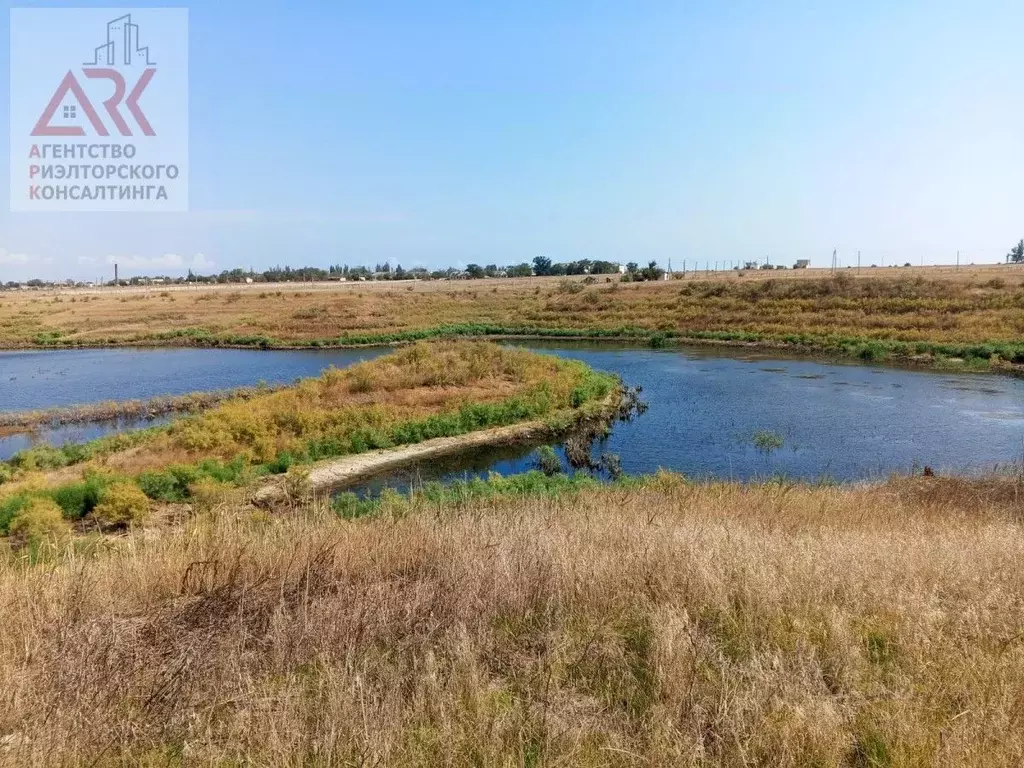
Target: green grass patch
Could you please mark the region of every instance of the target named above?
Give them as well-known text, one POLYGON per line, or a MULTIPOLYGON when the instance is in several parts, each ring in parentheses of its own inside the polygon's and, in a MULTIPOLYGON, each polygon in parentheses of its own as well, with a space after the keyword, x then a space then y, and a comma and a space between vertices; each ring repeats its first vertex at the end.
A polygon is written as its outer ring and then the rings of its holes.
POLYGON ((578 473, 573 475, 557 474, 550 475, 538 470, 505 477, 493 473, 488 479, 476 478, 465 480, 458 480, 446 485, 438 482, 430 482, 403 495, 388 489, 376 499, 362 499, 350 492, 342 493, 336 496, 333 503, 334 510, 341 518, 350 519, 379 513, 406 510, 418 505, 437 507, 461 506, 475 501, 534 496, 554 498, 576 494, 585 489, 599 487, 602 482, 588 475, 578 473))

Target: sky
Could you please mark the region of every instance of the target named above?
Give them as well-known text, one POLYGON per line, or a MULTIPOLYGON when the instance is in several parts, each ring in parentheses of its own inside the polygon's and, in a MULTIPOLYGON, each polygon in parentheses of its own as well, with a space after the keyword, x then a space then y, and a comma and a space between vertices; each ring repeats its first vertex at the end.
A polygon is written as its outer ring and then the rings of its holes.
MULTIPOLYGON (((110 279, 114 260, 124 276, 343 263, 418 266, 520 263, 541 255, 560 261, 588 258, 690 266, 763 259, 828 265, 835 247, 843 264, 864 263, 942 263, 999 261, 1024 232, 1024 60, 1019 53, 1024 7, 1020 2, 929 0, 838 2, 754 1, 485 3, 465 0, 338 2, 220 0, 189 3, 190 212, 184 213, 11 213, 8 152, 0 152, 0 281, 34 278, 110 279)), ((0 129, 8 134, 9 86, 19 81, 5 54, 0 63, 0 129)), ((81 7, 83 3, 21 2, 0 13, 0 40, 10 44, 8 9, 81 7)), ((141 4, 106 2, 103 7, 133 8, 141 4)))

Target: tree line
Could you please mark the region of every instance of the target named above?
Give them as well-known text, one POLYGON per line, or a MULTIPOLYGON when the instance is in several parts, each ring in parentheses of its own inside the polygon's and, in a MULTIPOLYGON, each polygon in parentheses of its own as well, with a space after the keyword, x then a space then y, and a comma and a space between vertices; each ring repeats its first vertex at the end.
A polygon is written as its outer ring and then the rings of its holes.
MULTIPOLYGON (((326 268, 310 267, 275 266, 262 271, 235 269, 205 275, 189 270, 186 276, 138 276, 118 279, 118 284, 123 286, 151 284, 155 281, 169 285, 202 284, 306 282, 338 280, 356 281, 480 279, 489 278, 522 278, 536 276, 612 275, 621 273, 624 280, 640 281, 661 279, 664 273, 653 260, 644 268, 633 262, 623 267, 612 261, 584 259, 566 262, 555 262, 547 257, 539 256, 528 262, 500 266, 496 264, 483 265, 472 263, 462 269, 451 267, 432 271, 422 267, 404 269, 400 263, 393 266, 389 262, 377 263, 374 267, 333 264, 326 268)), ((56 283, 35 279, 24 283, 10 282, 0 287, 17 288, 23 284, 32 287, 46 287, 56 283)), ((112 287, 115 281, 111 280, 104 284, 112 287)))

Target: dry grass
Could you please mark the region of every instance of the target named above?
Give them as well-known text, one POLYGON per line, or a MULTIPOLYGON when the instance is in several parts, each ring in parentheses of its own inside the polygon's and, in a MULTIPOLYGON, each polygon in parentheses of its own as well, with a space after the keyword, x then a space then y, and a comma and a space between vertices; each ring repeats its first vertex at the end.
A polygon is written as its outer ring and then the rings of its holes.
POLYGON ((424 505, 396 515, 344 523, 311 507, 305 515, 276 518, 225 505, 179 529, 140 533, 41 565, 0 564, 0 760, 27 765, 167 764, 504 766, 509 765, 1017 766, 1024 762, 1024 550, 1020 487, 1008 481, 924 480, 865 488, 693 485, 662 475, 641 488, 596 490, 558 499, 534 497, 434 509, 424 505))
POLYGON ((319 378, 308 379, 291 388, 247 400, 232 401, 175 424, 143 446, 104 461, 107 467, 136 472, 177 462, 216 458, 230 461, 240 456, 248 463, 269 462, 283 451, 300 452, 310 440, 345 440, 357 432, 369 430, 384 433, 394 425, 435 415, 456 412, 465 403, 486 404, 533 393, 539 385, 544 387, 554 407, 569 407, 572 390, 580 383, 581 369, 552 357, 503 348, 489 342, 454 342, 420 343, 344 370, 330 369, 319 378))
POLYGON ((154 334, 199 329, 221 339, 271 339, 286 344, 415 330, 451 324, 485 324, 565 329, 614 329, 623 327, 676 332, 743 331, 778 337, 787 334, 837 335, 936 342, 1013 341, 1024 333, 1024 270, 1013 267, 981 267, 958 270, 934 268, 842 271, 842 286, 821 270, 689 276, 686 280, 643 284, 596 283, 577 291, 564 291, 565 278, 547 278, 406 284, 364 283, 311 287, 230 286, 194 290, 129 290, 66 294, 24 293, 0 295, 0 346, 121 343, 153 339, 154 334))

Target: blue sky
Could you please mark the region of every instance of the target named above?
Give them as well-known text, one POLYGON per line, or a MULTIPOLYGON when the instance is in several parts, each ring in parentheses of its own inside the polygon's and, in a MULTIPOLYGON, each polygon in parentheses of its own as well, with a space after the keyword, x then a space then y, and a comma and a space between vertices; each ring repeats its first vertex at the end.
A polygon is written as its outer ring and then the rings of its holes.
MULTIPOLYGON (((683 264, 770 257, 785 264, 802 257, 825 266, 835 246, 846 264, 862 250, 864 263, 938 262, 999 260, 1024 232, 1024 104, 1022 99, 1024 3, 929 0, 845 3, 775 2, 582 2, 497 4, 452 0, 430 2, 216 2, 190 3, 191 212, 187 214, 10 214, 7 183, 0 185, 0 278, 105 276, 113 258, 127 274, 295 265, 400 263, 404 266, 525 262, 537 256, 683 264)), ((8 76, 0 76, 0 130, 7 132, 8 76)), ((63 7, 82 3, 19 2, 18 7, 63 7)), ((0 40, 9 41, 7 9, 0 19, 0 40)))

